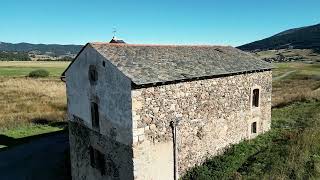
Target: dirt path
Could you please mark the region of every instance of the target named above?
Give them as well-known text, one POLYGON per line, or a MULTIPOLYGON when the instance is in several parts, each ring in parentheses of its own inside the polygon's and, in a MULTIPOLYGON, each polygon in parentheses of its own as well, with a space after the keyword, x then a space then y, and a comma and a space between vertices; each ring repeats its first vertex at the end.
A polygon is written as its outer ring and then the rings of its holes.
POLYGON ((68 137, 67 133, 63 132, 58 133, 37 139, 25 144, 10 148, 4 151, 0 151, 0 180, 40 180, 63 179, 63 178, 60 172, 65 158, 65 153, 68 149, 68 137))
POLYGON ((295 72, 297 71, 295 70, 291 71, 289 71, 279 76, 273 78, 273 81, 277 81, 282 79, 286 77, 295 72))
POLYGON ((320 87, 314 90, 312 91, 315 92, 320 92, 320 87))

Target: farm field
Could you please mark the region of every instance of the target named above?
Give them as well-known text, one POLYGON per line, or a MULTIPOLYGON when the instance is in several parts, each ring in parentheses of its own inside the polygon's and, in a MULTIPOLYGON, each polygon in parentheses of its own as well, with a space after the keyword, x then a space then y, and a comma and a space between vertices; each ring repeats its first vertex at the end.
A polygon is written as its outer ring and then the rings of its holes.
POLYGON ((51 77, 59 77, 61 74, 70 63, 71 62, 53 61, 0 61, 0 77, 22 77, 27 75, 32 71, 38 69, 44 69, 48 71, 49 71, 51 77))
POLYGON ((295 62, 293 61, 300 62, 304 62, 308 63, 313 62, 320 62, 320 56, 318 50, 304 49, 281 49, 277 50, 269 50, 254 52, 253 54, 258 57, 258 58, 263 59, 280 62, 295 62))
MULTIPOLYGON (((4 139, 1 135, 17 139, 30 136, 61 130, 66 127, 65 117, 66 105, 65 84, 60 80, 59 76, 64 70, 68 66, 69 62, 0 62, 0 132, 0 142, 4 139), (30 78, 26 77, 30 72, 37 69, 45 69, 50 72, 50 76, 46 78, 30 78)), ((0 144, 0 148, 6 147, 5 143, 0 144)))
POLYGON ((279 63, 277 64, 273 64, 277 67, 273 71, 273 78, 272 101, 272 106, 275 107, 283 106, 296 101, 301 101, 313 99, 320 99, 320 63, 313 64, 295 63, 279 63), (281 77, 280 79, 276 77, 281 77))

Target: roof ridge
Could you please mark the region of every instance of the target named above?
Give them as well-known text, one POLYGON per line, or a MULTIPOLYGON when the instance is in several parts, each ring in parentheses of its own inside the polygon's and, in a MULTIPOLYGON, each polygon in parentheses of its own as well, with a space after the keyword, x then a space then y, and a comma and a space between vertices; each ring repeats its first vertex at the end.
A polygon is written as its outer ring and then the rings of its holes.
MULTIPOLYGON (((182 45, 128 44, 112 44, 103 42, 97 43, 88 43, 86 46, 89 51, 100 54, 99 58, 108 61, 127 77, 136 85, 140 85, 161 82, 161 83, 183 79, 191 79, 210 76, 234 74, 240 72, 246 72, 262 70, 268 70, 272 69, 271 64, 256 58, 252 55, 244 52, 239 49, 232 47, 205 45, 182 45)), ((80 52, 78 56, 82 53, 80 52)), ((74 59, 79 59, 78 57, 74 59)))
POLYGON ((200 45, 184 44, 130 44, 116 43, 100 42, 89 42, 89 44, 96 45, 102 45, 119 46, 138 46, 136 47, 143 46, 160 47, 230 47, 235 48, 235 47, 228 45, 205 45, 207 44, 200 45))

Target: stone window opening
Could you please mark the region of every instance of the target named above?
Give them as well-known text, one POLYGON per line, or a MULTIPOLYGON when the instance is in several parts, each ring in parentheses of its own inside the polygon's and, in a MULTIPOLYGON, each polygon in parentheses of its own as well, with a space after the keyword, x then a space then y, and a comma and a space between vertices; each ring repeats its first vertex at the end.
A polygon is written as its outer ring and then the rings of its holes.
POLYGON ((88 77, 89 75, 89 80, 91 85, 95 85, 96 81, 97 83, 98 77, 98 73, 95 66, 94 65, 90 65, 89 68, 88 77))
POLYGON ((105 175, 106 171, 105 169, 106 169, 105 157, 104 154, 103 154, 99 151, 91 146, 89 147, 90 159, 90 163, 91 167, 92 167, 100 171, 101 175, 105 175))
POLYGON ((104 60, 102 64, 103 64, 103 66, 104 68, 106 64, 104 60))
POLYGON ((97 130, 99 131, 100 130, 99 117, 99 108, 97 103, 93 102, 91 102, 91 115, 92 127, 97 130))
POLYGON ((257 122, 253 122, 251 125, 251 133, 253 134, 257 133, 257 122))
POLYGON ((254 89, 253 91, 252 102, 252 106, 255 107, 259 107, 259 89, 254 89))

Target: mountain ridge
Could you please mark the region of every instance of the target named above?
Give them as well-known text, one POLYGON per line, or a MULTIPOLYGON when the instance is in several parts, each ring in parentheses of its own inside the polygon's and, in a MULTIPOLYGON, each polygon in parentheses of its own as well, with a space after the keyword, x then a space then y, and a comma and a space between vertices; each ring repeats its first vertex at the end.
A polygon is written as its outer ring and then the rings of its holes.
POLYGON ((23 53, 35 52, 39 54, 49 54, 52 56, 61 56, 74 55, 78 53, 81 49, 84 46, 80 45, 68 44, 69 45, 53 44, 35 44, 23 42, 19 43, 14 43, 0 42, 0 51, 11 52, 25 52, 23 53))
POLYGON ((267 38, 256 41, 236 47, 238 48, 245 51, 261 51, 268 50, 291 49, 320 49, 320 23, 315 25, 314 25, 295 28, 283 31, 267 38))

